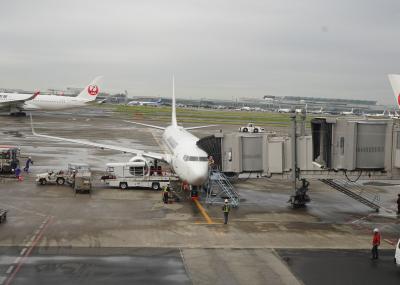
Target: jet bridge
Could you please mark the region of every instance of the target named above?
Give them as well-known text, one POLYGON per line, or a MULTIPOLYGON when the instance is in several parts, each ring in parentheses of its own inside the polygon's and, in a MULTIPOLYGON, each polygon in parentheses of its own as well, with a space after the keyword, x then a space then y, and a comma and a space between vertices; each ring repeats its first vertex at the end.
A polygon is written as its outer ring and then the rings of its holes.
MULTIPOLYGON (((250 174, 261 176, 268 176, 274 174, 283 174, 291 171, 291 140, 289 137, 277 136, 274 132, 258 133, 252 133, 234 132, 232 133, 219 133, 200 139, 197 144, 210 155, 212 155, 214 160, 214 167, 229 175, 250 174)), ((309 170, 314 169, 312 162, 312 140, 311 136, 303 136, 297 138, 297 158, 299 167, 303 170, 309 170)))
POLYGON ((391 119, 335 118, 316 118, 311 121, 311 125, 313 140, 313 160, 323 168, 328 169, 349 171, 360 170, 383 170, 391 168, 392 143, 393 131, 393 120, 391 119))
MULTIPOLYGON (((296 135, 296 166, 301 172, 301 176, 314 179, 332 178, 345 175, 353 179, 359 177, 363 179, 400 179, 400 119, 396 118, 333 117, 320 117, 311 119, 311 135, 296 135)), ((292 164, 291 136, 279 136, 272 132, 258 133, 249 133, 237 132, 227 133, 219 132, 199 140, 198 145, 213 157, 215 163, 214 167, 229 175, 251 177, 270 176, 286 179, 290 176, 292 164)))

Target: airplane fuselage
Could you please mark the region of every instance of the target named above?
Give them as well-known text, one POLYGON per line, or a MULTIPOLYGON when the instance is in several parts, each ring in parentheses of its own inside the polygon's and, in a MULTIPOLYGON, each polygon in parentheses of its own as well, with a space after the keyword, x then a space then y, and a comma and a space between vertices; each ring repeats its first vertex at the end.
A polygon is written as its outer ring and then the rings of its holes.
POLYGON ((24 102, 23 107, 22 105, 22 110, 26 111, 41 110, 60 110, 84 106, 88 102, 85 100, 74 97, 68 97, 53 95, 40 95, 35 98, 31 100, 24 102))
POLYGON ((196 186, 204 184, 208 177, 208 160, 207 153, 198 147, 196 143, 199 139, 195 136, 187 131, 183 127, 171 125, 164 130, 163 137, 163 142, 170 151, 171 155, 170 160, 170 164, 177 175, 184 181, 196 186))

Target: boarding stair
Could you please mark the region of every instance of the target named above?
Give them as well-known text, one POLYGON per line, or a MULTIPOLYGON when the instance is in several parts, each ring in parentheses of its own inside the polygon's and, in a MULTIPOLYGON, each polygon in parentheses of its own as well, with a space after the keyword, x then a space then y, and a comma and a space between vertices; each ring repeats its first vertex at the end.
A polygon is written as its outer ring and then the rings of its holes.
POLYGON ((378 195, 373 194, 367 191, 367 189, 361 185, 355 182, 348 181, 335 179, 320 179, 320 181, 329 186, 339 191, 357 201, 378 212, 381 206, 379 204, 380 199, 378 195))
POLYGON ((238 207, 240 202, 240 198, 238 194, 229 180, 223 173, 218 170, 210 170, 209 181, 207 189, 206 202, 208 204, 224 204, 224 200, 228 198, 229 204, 233 207, 238 207))

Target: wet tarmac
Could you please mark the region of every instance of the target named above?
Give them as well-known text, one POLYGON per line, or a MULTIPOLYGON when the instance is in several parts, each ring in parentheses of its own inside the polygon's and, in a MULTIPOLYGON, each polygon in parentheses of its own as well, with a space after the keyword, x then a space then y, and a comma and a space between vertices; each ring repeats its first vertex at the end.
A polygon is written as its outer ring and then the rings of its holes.
MULTIPOLYGON (((17 263, 12 271, 16 273, 11 275, 4 281, 14 284, 116 284, 192 284, 184 266, 180 251, 177 249, 166 249, 144 248, 137 249, 99 248, 79 248, 79 251, 68 248, 47 249, 41 248, 36 248, 23 263, 20 268, 17 263)), ((2 254, 0 257, 0 270, 5 271, 10 270, 10 260, 14 260, 19 257, 21 248, 0 248, 2 254)))
MULTIPOLYGON (((307 208, 294 210, 286 203, 292 191, 290 182, 277 179, 247 179, 236 181, 235 186, 242 198, 241 206, 231 211, 229 225, 223 225, 221 206, 210 206, 201 201, 212 222, 208 223, 195 205, 188 200, 166 205, 161 202, 161 192, 140 189, 125 191, 107 188, 98 178, 108 162, 128 161, 132 155, 55 141, 40 139, 32 135, 28 118, 1 116, 0 144, 20 145, 23 157, 32 156, 34 163, 29 174, 24 174, 24 181, 19 182, 15 179, 0 177, 0 207, 9 209, 8 221, 0 227, 0 285, 14 273, 13 284, 41 284, 55 280, 65 284, 106 284, 122 282, 133 284, 168 284, 169 279, 162 279, 169 275, 176 284, 316 284, 326 284, 317 273, 314 281, 310 279, 316 258, 322 264, 325 256, 340 267, 342 260, 332 253, 347 252, 348 266, 360 263, 369 252, 372 228, 379 227, 383 235, 382 248, 387 250, 382 257, 384 261, 394 250, 393 243, 400 237, 400 222, 394 215, 379 215, 318 181, 311 181, 310 192, 312 200, 307 208), (65 169, 68 162, 89 162, 97 178, 92 195, 75 195, 68 186, 36 185, 35 174, 52 169, 65 169), (308 256, 310 265, 300 270, 311 274, 300 275, 297 268, 308 256), (17 258, 26 254, 30 250, 16 274, 17 258), (286 256, 290 257, 294 265, 285 263, 286 256), (160 275, 155 268, 160 268, 160 275)), ((40 133, 126 146, 153 151, 164 151, 160 143, 161 132, 135 126, 122 121, 131 118, 102 109, 89 108, 84 112, 34 113, 35 130, 40 133)), ((398 190, 398 182, 368 185, 380 196, 380 200, 385 209, 394 210, 398 190)), ((362 277, 365 270, 383 278, 389 267, 383 266, 378 272, 361 266, 352 274, 362 277)), ((204 136, 216 130, 198 130, 195 135, 204 136)), ((150 122, 161 126, 166 123, 150 122)))
POLYGON ((371 260, 371 253, 367 250, 278 250, 279 254, 298 278, 305 284, 310 285, 335 285, 339 284, 344 285, 356 285, 375 284, 396 285, 400 284, 400 268, 395 265, 393 259, 393 251, 389 250, 380 250, 380 260, 371 260))

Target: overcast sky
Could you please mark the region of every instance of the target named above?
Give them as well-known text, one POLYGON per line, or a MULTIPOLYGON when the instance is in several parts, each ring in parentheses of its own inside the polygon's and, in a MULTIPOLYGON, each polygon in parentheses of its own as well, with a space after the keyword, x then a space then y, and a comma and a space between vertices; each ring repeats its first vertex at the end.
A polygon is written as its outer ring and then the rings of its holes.
POLYGON ((231 0, 221 1, 215 0, 105 1, 96 0, 90 1, 39 1, 2 0, 0 6, 0 87, 32 89, 63 88, 67 86, 83 86, 97 75, 104 75, 105 89, 111 92, 128 90, 130 96, 171 96, 171 76, 175 73, 177 97, 229 99, 239 97, 261 97, 265 95, 285 96, 290 95, 366 99, 377 100, 382 103, 391 104, 395 102, 387 77, 387 73, 400 73, 400 0, 341 0, 323 1, 317 0, 241 1, 231 0))

